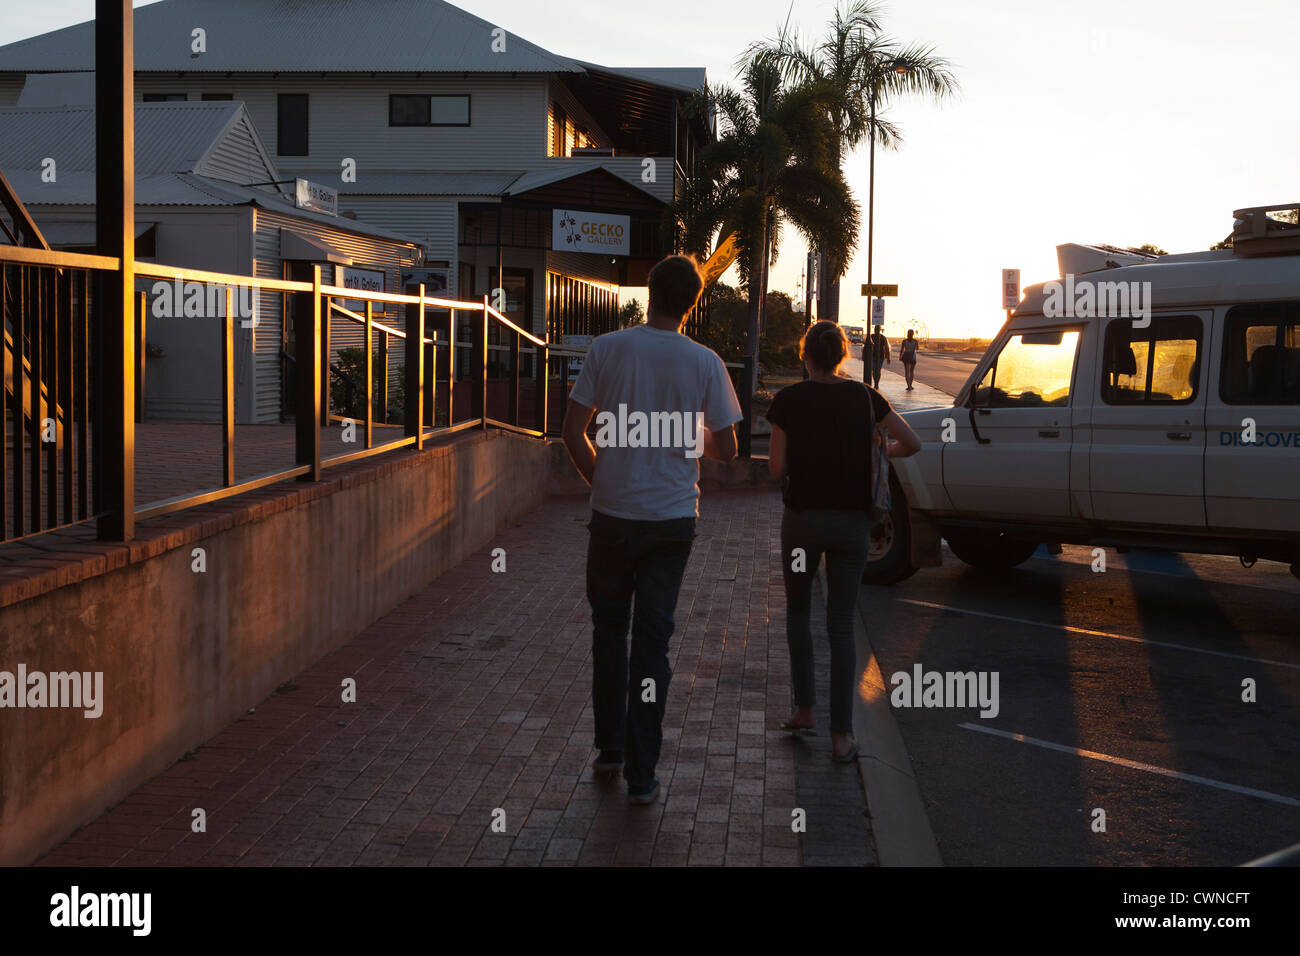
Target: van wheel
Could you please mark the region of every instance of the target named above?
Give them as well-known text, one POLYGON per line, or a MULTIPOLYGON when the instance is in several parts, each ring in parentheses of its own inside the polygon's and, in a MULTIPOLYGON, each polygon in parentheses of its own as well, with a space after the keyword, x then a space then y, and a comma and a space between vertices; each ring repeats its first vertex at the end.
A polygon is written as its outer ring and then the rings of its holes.
POLYGON ((900 485, 891 480, 891 509, 879 525, 872 529, 868 564, 862 578, 862 583, 870 585, 891 585, 905 580, 915 574, 917 569, 911 562, 911 535, 910 514, 906 497, 900 485))
POLYGON ((953 528, 944 530, 943 535, 953 553, 963 562, 976 568, 987 569, 1009 569, 1017 566, 1029 559, 1038 548, 1038 542, 1008 537, 1004 533, 992 530, 964 528, 953 528))

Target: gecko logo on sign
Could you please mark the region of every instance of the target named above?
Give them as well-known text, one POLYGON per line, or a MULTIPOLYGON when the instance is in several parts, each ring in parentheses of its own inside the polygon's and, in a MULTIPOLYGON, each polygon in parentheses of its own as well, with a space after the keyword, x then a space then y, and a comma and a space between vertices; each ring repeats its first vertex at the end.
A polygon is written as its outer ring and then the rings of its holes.
POLYGON ((607 215, 583 211, 555 209, 553 213, 552 251, 571 251, 615 255, 628 255, 630 251, 629 235, 630 231, 630 216, 607 215))

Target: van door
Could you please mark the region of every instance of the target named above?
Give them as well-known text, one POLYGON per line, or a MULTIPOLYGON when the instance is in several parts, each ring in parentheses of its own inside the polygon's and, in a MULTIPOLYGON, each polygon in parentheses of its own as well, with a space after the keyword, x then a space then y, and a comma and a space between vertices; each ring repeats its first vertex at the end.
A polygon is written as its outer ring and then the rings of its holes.
POLYGON ((1204 363, 1201 358, 1211 317, 1209 312, 1153 316, 1148 327, 1135 329, 1132 318, 1112 318, 1104 328, 1100 366, 1099 399, 1094 408, 1088 470, 1094 519, 1103 523, 1196 528, 1205 527, 1203 458, 1206 450, 1204 363))
POLYGON ((1207 406, 1208 445, 1205 460, 1206 506, 1209 525, 1216 530, 1281 531, 1300 536, 1300 302, 1243 304, 1227 310, 1220 339, 1219 386, 1207 406))
POLYGON ((967 401, 972 431, 959 421, 959 440, 943 444, 943 483, 955 508, 960 512, 980 515, 1064 519, 1070 517, 1069 486, 1071 440, 1071 392, 1076 372, 1081 329, 1076 326, 1030 329, 1010 334, 967 401))

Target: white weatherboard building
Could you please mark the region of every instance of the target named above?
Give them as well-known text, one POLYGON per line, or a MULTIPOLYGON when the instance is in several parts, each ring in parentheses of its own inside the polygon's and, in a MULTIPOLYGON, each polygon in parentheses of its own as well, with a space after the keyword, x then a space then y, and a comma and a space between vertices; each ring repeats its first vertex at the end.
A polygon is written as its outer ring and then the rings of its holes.
MULTIPOLYGON (((282 180, 242 103, 236 102, 168 102, 136 105, 136 204, 137 258, 180 267, 249 276, 251 280, 297 276, 320 264, 325 281, 342 283, 368 280, 393 293, 424 251, 414 240, 382 227, 297 207, 293 197, 272 184, 282 180)), ((92 252, 95 240, 95 133, 92 107, 0 107, 0 166, 53 248, 92 252)), ((221 323, 212 316, 159 315, 154 290, 158 280, 141 278, 136 287, 148 296, 146 343, 153 348, 145 379, 146 417, 152 420, 220 421, 221 409, 221 323)), ((280 422, 284 412, 282 397, 289 372, 282 354, 292 354, 292 324, 284 321, 285 300, 280 293, 250 291, 237 300, 237 309, 247 300, 255 314, 236 323, 235 415, 241 425, 280 422)), ((335 321, 330 357, 365 340, 361 328, 335 321)))
MULTIPOLYGON (((706 82, 703 69, 607 68, 552 53, 441 0, 166 0, 135 10, 136 96, 145 101, 241 100, 283 177, 301 177, 338 189, 342 207, 367 222, 409 235, 428 247, 427 262, 407 277, 460 298, 476 298, 503 287, 507 315, 540 335, 588 334, 613 328, 620 286, 643 286, 649 266, 664 254, 661 215, 712 132, 711 121, 689 110, 689 98, 706 82)), ((56 105, 89 97, 90 85, 66 74, 85 73, 93 66, 93 24, 87 23, 0 47, 0 103, 56 105)))

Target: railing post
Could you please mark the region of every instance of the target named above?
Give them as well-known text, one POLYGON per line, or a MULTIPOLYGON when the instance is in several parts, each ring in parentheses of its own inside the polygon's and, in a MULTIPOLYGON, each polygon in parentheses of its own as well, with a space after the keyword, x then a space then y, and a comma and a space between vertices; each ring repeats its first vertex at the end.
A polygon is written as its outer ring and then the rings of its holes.
POLYGON ((534 372, 536 380, 535 396, 536 406, 536 427, 541 431, 543 439, 548 433, 549 342, 548 344, 538 346, 534 366, 534 372))
POLYGON ((373 430, 374 404, 373 400, 374 390, 373 347, 372 335, 373 331, 373 301, 367 300, 365 304, 365 379, 366 401, 365 443, 364 447, 368 450, 373 447, 373 430))
POLYGON ((486 429, 487 363, 487 337, 489 317, 489 297, 485 293, 483 300, 482 323, 474 332, 471 353, 471 418, 478 418, 483 428, 486 429))
MULTIPOLYGON (((98 254, 120 259, 118 270, 102 273, 98 306, 100 321, 99 399, 96 417, 95 469, 98 477, 95 506, 101 515, 96 526, 100 540, 127 541, 134 535, 134 255, 134 115, 133 0, 96 0, 95 39, 96 217, 98 254)), ((33 373, 39 379, 39 370, 34 364, 33 373)), ((15 419, 16 432, 22 420, 15 419)))
POLYGON ((569 364, 570 358, 567 354, 560 357, 559 405, 559 414, 562 429, 567 412, 569 364))
POLYGON ((519 403, 520 380, 521 334, 513 330, 509 330, 511 341, 510 359, 511 363, 511 375, 509 379, 508 406, 510 416, 510 423, 516 426, 521 425, 519 403))
POLYGON ((389 335, 388 331, 381 331, 378 348, 379 356, 379 399, 376 414, 383 423, 388 424, 389 374, 389 335))
POLYGON ((420 283, 418 294, 418 304, 408 304, 406 308, 405 348, 405 436, 415 438, 415 449, 423 448, 422 401, 424 378, 424 351, 425 285, 420 283))
POLYGON ((234 308, 233 289, 228 286, 225 291, 225 312, 222 333, 223 381, 222 389, 223 403, 223 487, 232 487, 235 483, 234 450, 234 308))
POLYGON ((140 423, 144 421, 145 409, 146 357, 147 357, 146 338, 147 296, 142 290, 137 296, 137 304, 135 338, 137 372, 135 387, 135 422, 140 423))
POLYGON ((319 482, 321 471, 320 413, 321 409, 321 352, 319 340, 321 325, 321 271, 319 266, 313 266, 312 292, 308 294, 296 294, 295 340, 297 397, 295 419, 296 445, 296 465, 310 465, 310 471, 299 480, 319 482), (306 295, 310 295, 310 308, 307 307, 306 295))
POLYGON ((319 345, 321 356, 319 377, 321 393, 321 404, 319 418, 321 426, 330 425, 331 395, 330 333, 332 321, 332 311, 329 300, 318 306, 320 316, 319 337, 319 345))
POLYGON ((426 354, 425 387, 423 394, 423 420, 430 429, 436 425, 436 395, 438 364, 437 357, 437 347, 433 340, 425 343, 426 354))
POLYGON ((754 367, 754 358, 748 355, 743 359, 742 380, 741 407, 744 418, 741 423, 741 432, 738 438, 738 456, 742 458, 750 458, 752 442, 752 408, 753 400, 752 379, 754 367))

